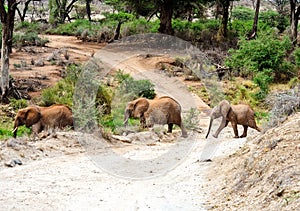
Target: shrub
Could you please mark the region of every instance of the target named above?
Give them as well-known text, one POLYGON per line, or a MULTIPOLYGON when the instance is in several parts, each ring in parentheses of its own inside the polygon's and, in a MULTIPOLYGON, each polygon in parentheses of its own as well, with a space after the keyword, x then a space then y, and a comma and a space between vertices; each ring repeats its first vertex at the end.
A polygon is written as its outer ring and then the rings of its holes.
POLYGON ((19 109, 27 107, 28 105, 27 101, 24 99, 22 99, 18 100, 13 98, 11 99, 10 100, 10 106, 13 107, 14 110, 19 110, 19 109))
POLYGON ((156 94, 155 95, 154 85, 148 80, 134 80, 129 74, 125 74, 120 70, 119 70, 116 75, 116 79, 120 85, 119 84, 118 90, 119 92, 124 94, 128 96, 131 96, 131 99, 139 97, 144 97, 149 99, 153 99, 154 98, 156 94))
POLYGON ((232 11, 232 19, 240 20, 242 21, 246 21, 250 20, 253 21, 254 14, 254 10, 251 9, 247 7, 241 6, 236 6, 238 7, 234 7, 232 11))
POLYGON ((44 45, 50 41, 47 39, 43 39, 38 36, 39 35, 34 32, 31 32, 27 33, 15 33, 13 37, 13 45, 17 47, 28 46, 46 46, 44 45))
POLYGON ((276 38, 273 34, 269 32, 270 33, 261 34, 254 40, 249 40, 241 39, 239 43, 239 48, 235 50, 232 49, 229 51, 230 55, 225 61, 226 66, 231 68, 241 76, 253 78, 255 83, 259 86, 261 90, 258 94, 259 99, 260 98, 266 95, 268 91, 268 84, 274 80, 276 81, 280 80, 283 74, 289 77, 293 75, 293 67, 291 63, 285 60, 286 54, 287 56, 287 51, 291 49, 291 43, 288 37, 286 36, 282 39, 276 38))

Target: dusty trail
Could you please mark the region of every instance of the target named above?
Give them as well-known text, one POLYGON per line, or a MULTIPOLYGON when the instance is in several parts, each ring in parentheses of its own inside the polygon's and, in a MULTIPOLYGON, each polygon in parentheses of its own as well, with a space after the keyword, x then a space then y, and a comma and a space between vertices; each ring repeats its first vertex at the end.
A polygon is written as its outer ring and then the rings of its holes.
MULTIPOLYGON (((204 140, 208 120, 208 116, 202 113, 200 127, 204 128, 204 133, 189 132, 189 138, 177 140, 178 145, 190 146, 191 150, 183 159, 178 160, 178 166, 163 175, 151 179, 137 180, 127 179, 110 174, 95 162, 88 152, 82 152, 85 148, 69 155, 67 147, 64 155, 57 156, 29 162, 14 168, 7 168, 0 171, 0 210, 110 210, 206 210, 209 199, 207 193, 209 189, 214 187, 208 185, 206 173, 212 163, 202 161, 206 159, 212 159, 232 153, 245 143, 246 139, 232 139, 232 130, 229 126, 221 132, 219 140, 213 139, 204 140)), ((179 101, 184 111, 188 111, 191 107, 206 109, 208 108, 200 98, 189 93, 187 88, 183 82, 175 78, 170 77, 155 70, 155 65, 160 59, 152 61, 147 66, 142 57, 132 57, 140 52, 126 51, 110 51, 106 49, 95 53, 95 59, 100 59, 107 65, 113 68, 120 68, 137 78, 150 79, 155 85, 156 91, 161 95, 170 95, 179 101)), ((123 145, 118 144, 107 147, 99 148, 96 153, 105 156, 108 149, 117 151, 121 156, 133 159, 147 159, 163 149, 168 149, 171 143, 160 142, 153 145, 148 145, 143 143, 123 145)), ((66 140, 80 139, 80 134, 73 136, 65 135, 66 140)), ((62 36, 59 40, 61 47, 68 43, 62 36)), ((132 167, 124 165, 124 169, 130 172, 132 167)), ((48 139, 39 143, 50 143, 54 140, 48 139)), ((62 146, 56 145, 59 149, 62 146)), ((219 124, 215 122, 215 127, 219 124)), ((176 157, 176 153, 171 155, 176 157)))

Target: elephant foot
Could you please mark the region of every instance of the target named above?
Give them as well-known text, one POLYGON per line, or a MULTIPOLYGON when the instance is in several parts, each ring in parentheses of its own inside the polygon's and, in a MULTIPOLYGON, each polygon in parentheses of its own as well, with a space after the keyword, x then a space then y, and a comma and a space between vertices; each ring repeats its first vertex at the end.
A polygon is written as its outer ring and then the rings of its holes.
POLYGON ((189 136, 187 135, 189 134, 186 133, 182 134, 183 139, 184 138, 187 138, 189 136))
POLYGON ((241 138, 238 136, 234 136, 234 138, 241 138))
POLYGON ((242 135, 238 138, 243 138, 247 136, 248 135, 243 135, 245 134, 242 135))
POLYGON ((215 134, 211 136, 215 137, 213 138, 218 138, 218 135, 215 134))

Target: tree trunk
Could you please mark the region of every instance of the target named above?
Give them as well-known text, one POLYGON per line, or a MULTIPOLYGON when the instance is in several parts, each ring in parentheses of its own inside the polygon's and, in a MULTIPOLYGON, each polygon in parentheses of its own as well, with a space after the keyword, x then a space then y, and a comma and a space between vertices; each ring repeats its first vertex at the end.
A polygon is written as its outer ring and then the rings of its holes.
POLYGON ((261 0, 256 0, 256 4, 255 13, 253 25, 252 30, 248 35, 248 39, 254 39, 256 37, 257 33, 257 27, 259 15, 260 1, 261 0))
POLYGON ((91 10, 90 6, 91 0, 86 0, 86 10, 87 16, 89 21, 91 21, 91 10))
POLYGON ((160 26, 158 30, 161 33, 172 35, 174 34, 174 31, 172 27, 172 23, 173 9, 172 0, 166 0, 161 4, 160 11, 160 26))
POLYGON ((8 39, 10 36, 9 27, 5 24, 3 24, 2 27, 2 39, 1 58, 1 103, 6 102, 7 95, 9 88, 9 52, 8 39))
POLYGON ((222 40, 222 39, 227 37, 227 27, 229 18, 229 14, 230 0, 225 0, 221 2, 222 6, 222 18, 221 25, 218 32, 218 39, 222 40))
POLYGON ((293 44, 296 45, 297 43, 297 36, 298 20, 300 13, 300 7, 296 8, 296 0, 290 0, 290 27, 291 29, 290 38, 293 44))

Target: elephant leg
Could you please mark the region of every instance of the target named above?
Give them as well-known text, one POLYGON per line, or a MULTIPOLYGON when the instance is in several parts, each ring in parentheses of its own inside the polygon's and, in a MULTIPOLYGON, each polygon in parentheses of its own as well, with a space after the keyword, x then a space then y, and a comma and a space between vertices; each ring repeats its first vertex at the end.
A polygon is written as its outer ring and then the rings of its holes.
POLYGON ((226 127, 228 124, 228 122, 223 116, 222 121, 219 127, 216 132, 213 136, 213 137, 217 138, 222 129, 226 127))
POLYGON ((172 133, 173 125, 173 123, 168 123, 168 131, 166 132, 171 133, 172 133))
POLYGON ((142 128, 146 128, 147 127, 146 122, 146 120, 144 116, 141 116, 140 119, 140 124, 142 128))
POLYGON ((247 125, 243 125, 244 129, 244 131, 242 135, 239 137, 242 138, 247 136, 247 132, 248 126, 247 125))
POLYGON ((238 134, 237 123, 235 122, 231 122, 234 132, 235 135, 234 138, 239 138, 238 134))

